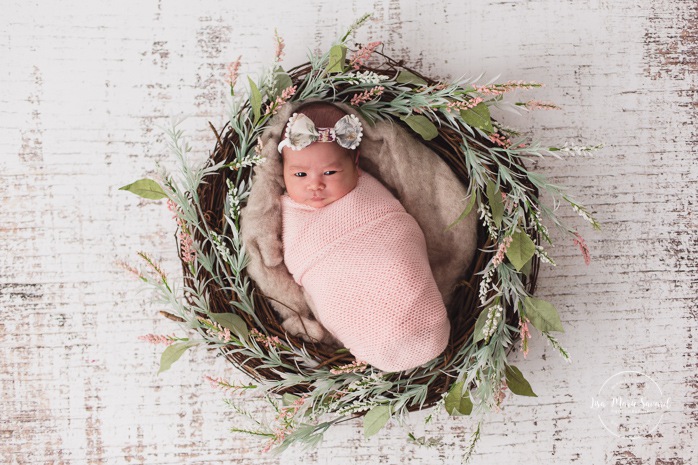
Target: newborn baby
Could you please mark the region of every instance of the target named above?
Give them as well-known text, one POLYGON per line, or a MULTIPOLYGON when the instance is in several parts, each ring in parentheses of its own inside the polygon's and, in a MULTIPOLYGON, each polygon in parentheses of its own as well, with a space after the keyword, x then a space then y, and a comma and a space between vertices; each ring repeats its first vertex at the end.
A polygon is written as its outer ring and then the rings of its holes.
POLYGON ((385 371, 401 371, 419 366, 437 357, 445 348, 449 340, 450 325, 444 304, 430 269, 424 235, 415 219, 407 213, 401 204, 380 182, 357 167, 362 129, 358 118, 329 103, 314 102, 298 108, 287 124, 286 137, 278 146, 283 160, 283 173, 286 191, 281 200, 284 262, 296 282, 304 288, 308 303, 318 320, 357 358, 385 371))

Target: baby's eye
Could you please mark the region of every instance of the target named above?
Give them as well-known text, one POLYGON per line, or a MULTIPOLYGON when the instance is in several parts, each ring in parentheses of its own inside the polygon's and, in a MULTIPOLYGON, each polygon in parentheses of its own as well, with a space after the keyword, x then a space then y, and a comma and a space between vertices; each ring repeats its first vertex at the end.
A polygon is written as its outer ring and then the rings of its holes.
POLYGON ((336 173, 336 171, 326 171, 325 170, 324 175, 331 175, 336 173))
POLYGON ((302 172, 298 172, 294 174, 294 176, 301 177, 307 176, 306 175, 306 173, 302 172))

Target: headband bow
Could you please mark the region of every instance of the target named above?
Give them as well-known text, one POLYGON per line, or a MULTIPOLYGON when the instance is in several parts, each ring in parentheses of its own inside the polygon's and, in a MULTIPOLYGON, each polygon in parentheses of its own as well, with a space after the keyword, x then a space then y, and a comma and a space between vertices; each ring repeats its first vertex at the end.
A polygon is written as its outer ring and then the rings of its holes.
POLYGON ((286 127, 285 138, 279 143, 278 148, 280 154, 284 146, 288 146, 295 151, 303 149, 313 142, 336 142, 342 147, 352 150, 359 146, 362 136, 362 126, 358 118, 354 114, 345 115, 331 128, 316 127, 312 120, 304 114, 294 113, 290 118, 286 127))

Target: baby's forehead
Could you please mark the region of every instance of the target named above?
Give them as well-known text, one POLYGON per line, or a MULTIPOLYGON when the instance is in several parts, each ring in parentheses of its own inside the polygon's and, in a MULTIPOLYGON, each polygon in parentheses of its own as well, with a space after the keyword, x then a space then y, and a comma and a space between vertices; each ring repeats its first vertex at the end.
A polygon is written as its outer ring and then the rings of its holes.
POLYGON ((283 164, 289 162, 307 164, 318 164, 340 162, 346 157, 350 157, 351 154, 347 154, 345 150, 333 142, 315 142, 303 149, 296 151, 289 147, 284 147, 282 152, 281 159, 283 164))
POLYGON ((296 169, 309 170, 324 170, 333 167, 341 167, 342 165, 341 161, 337 160, 330 160, 322 162, 318 161, 314 162, 310 162, 306 160, 296 160, 292 159, 282 164, 284 168, 296 169))

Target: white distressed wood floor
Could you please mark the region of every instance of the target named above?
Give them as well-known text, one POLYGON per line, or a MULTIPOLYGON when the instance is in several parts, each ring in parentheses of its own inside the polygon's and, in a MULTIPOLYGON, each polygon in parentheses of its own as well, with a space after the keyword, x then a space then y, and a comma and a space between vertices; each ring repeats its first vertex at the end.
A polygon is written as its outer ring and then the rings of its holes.
POLYGON ((139 334, 177 332, 177 325, 159 316, 148 292, 114 263, 119 259, 137 263, 136 251, 144 250, 159 258, 168 272, 177 274, 173 223, 163 202, 143 201, 117 188, 154 172, 156 163, 173 166, 158 126, 177 114, 191 115, 185 124, 198 156, 206 156, 215 143, 207 121, 220 128, 225 119, 223 78, 226 64, 242 54, 242 73, 255 73, 274 57, 273 28, 287 41, 286 67, 305 62, 306 50, 323 50, 363 12, 373 12, 375 20, 358 32, 357 41, 383 40, 386 53, 433 77, 483 76, 544 82, 546 87, 520 96, 556 102, 562 111, 494 115, 509 125, 529 131, 545 144, 607 144, 593 157, 540 161, 534 167, 590 208, 603 227, 595 233, 566 205, 557 211, 564 221, 579 228, 591 250, 592 262, 586 267, 574 243, 555 233, 557 268, 543 267, 536 294, 557 306, 567 331, 559 337, 574 359, 569 366, 539 338, 535 338, 528 359, 514 358, 540 397, 507 399, 505 410, 486 425, 473 464, 698 464, 697 229, 698 6, 694 0, 576 0, 476 1, 436 0, 430 3, 388 0, 282 2, 181 1, 63 2, 4 0, 0 3, 0 401, 0 462, 4 464, 289 464, 458 463, 472 426, 468 419, 440 417, 424 431, 443 440, 433 449, 406 444, 406 432, 394 425, 365 441, 358 421, 331 430, 316 451, 289 450, 279 457, 260 456, 260 442, 228 432, 235 419, 203 375, 234 376, 233 368, 203 349, 191 352, 160 377, 156 375, 161 348, 137 341, 139 334), (616 437, 604 429, 590 403, 608 377, 630 369, 649 375, 672 401, 656 429, 641 438, 616 437))

